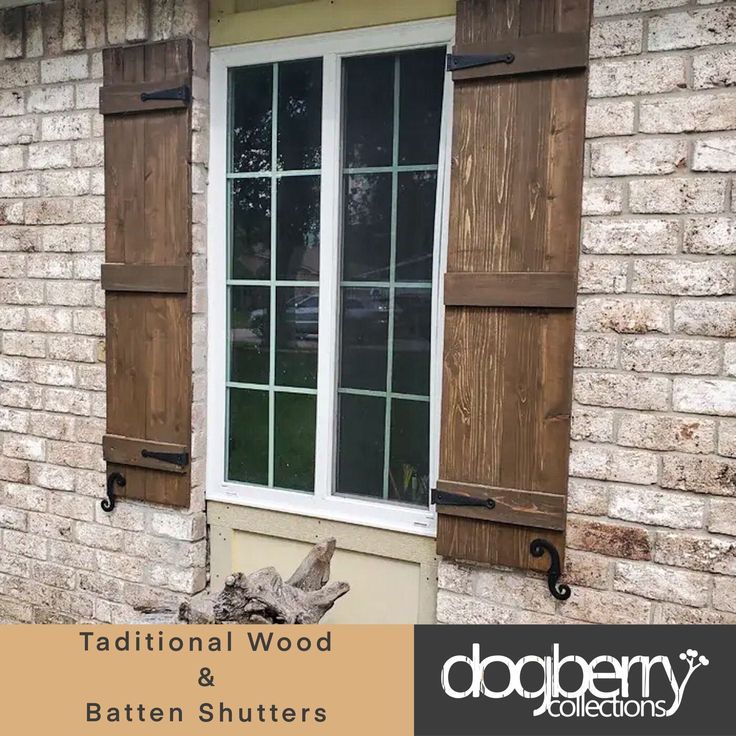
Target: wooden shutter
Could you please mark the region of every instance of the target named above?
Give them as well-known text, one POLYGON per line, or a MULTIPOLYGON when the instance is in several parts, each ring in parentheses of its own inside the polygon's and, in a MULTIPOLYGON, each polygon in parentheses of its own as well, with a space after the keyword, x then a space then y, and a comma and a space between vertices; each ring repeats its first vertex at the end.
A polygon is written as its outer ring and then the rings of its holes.
POLYGON ((102 444, 109 474, 119 471, 127 483, 114 489, 118 495, 175 506, 188 506, 190 497, 191 335, 191 261, 190 104, 192 52, 188 39, 121 48, 110 48, 103 51, 104 84, 100 92, 100 110, 104 117, 106 216, 106 262, 102 268, 102 286, 106 293, 107 433, 102 444))
MULTIPOLYGON (((590 0, 459 0, 455 55, 502 55, 504 60, 454 71, 454 121, 449 248, 444 293, 446 307, 440 467, 437 487, 438 551, 442 556, 542 570, 550 561, 530 556, 530 542, 543 537, 564 552, 575 303, 580 224, 590 0), (495 507, 449 504, 493 498, 495 507)), ((453 58, 462 67, 470 60, 453 58)))

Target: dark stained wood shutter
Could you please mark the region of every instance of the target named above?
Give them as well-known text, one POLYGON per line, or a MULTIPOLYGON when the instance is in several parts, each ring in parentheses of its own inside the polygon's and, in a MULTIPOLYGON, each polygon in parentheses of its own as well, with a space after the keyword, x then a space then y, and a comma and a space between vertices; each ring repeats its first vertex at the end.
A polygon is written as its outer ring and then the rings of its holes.
POLYGON ((190 497, 191 371, 191 181, 190 172, 191 126, 188 92, 191 88, 192 48, 188 39, 121 48, 107 48, 103 53, 104 83, 100 93, 100 110, 104 117, 106 216, 106 261, 102 269, 102 285, 106 292, 107 432, 102 445, 108 473, 121 472, 127 483, 114 489, 117 495, 175 506, 188 506, 190 497), (169 90, 181 90, 181 95, 169 94, 170 99, 146 99, 149 94, 169 90))
POLYGON ((446 557, 543 570, 550 560, 530 556, 530 542, 543 537, 564 552, 576 284, 581 210, 590 0, 459 0, 455 54, 513 54, 513 59, 454 71, 454 115, 449 250, 444 295, 446 305, 439 498, 494 499, 495 508, 437 503, 438 521, 437 552, 446 557))

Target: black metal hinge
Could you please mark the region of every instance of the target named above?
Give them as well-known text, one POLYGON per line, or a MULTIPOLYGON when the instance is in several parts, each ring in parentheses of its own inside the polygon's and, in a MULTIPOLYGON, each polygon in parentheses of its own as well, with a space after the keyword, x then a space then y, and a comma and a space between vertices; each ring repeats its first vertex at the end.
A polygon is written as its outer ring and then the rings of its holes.
POLYGON ((494 509, 496 504, 493 499, 476 497, 465 495, 434 489, 432 492, 432 503, 436 505, 453 506, 462 506, 483 507, 489 509, 494 509))
POLYGON ((181 85, 181 86, 167 89, 141 93, 140 97, 141 101, 168 100, 179 100, 185 103, 189 102, 191 98, 191 91, 189 85, 181 85))
POLYGON ((144 449, 141 452, 141 456, 145 458, 154 459, 163 462, 183 467, 189 463, 189 455, 187 452, 177 453, 161 452, 144 449))
POLYGON ((447 59, 447 71, 451 72, 493 64, 501 63, 510 64, 516 59, 513 53, 503 53, 501 54, 448 54, 447 59))

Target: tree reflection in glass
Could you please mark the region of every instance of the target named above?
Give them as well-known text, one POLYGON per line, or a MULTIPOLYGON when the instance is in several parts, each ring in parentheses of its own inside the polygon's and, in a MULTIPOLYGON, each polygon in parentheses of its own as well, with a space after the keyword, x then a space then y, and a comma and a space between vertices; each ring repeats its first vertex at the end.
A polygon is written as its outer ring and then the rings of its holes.
POLYGON ((229 305, 230 320, 229 403, 229 479, 305 492, 314 491, 318 317, 322 87, 322 59, 314 59, 231 70, 230 120, 230 244, 229 305), (252 407, 260 427, 240 423, 252 407))
POLYGON ((338 493, 423 506, 429 504, 429 410, 432 295, 438 162, 444 79, 445 48, 437 48, 343 60, 344 129, 343 133, 342 258, 338 440, 338 493))

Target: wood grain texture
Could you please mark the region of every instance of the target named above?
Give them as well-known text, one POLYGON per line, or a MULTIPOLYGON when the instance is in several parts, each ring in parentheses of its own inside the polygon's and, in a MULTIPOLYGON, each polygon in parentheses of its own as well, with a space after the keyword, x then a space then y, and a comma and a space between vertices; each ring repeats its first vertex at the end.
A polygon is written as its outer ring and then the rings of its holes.
MULTIPOLYGON (((458 274, 565 273, 577 279, 587 74, 586 68, 530 75, 491 77, 455 83, 448 277, 451 283, 458 274)), ((574 325, 574 310, 497 306, 448 306, 446 310, 440 463, 439 476, 449 482, 516 489, 565 496, 567 487, 574 325)), ((458 3, 457 46, 477 44, 501 48, 506 41, 559 33, 589 33, 590 0, 462 0, 458 3)), ((549 561, 529 556, 529 543, 542 535, 564 552, 564 532, 525 526, 522 518, 506 524, 450 516, 439 511, 438 553, 456 558, 545 570, 549 561)))
POLYGON ((465 273, 448 273, 445 278, 444 289, 444 302, 446 306, 528 307, 574 308, 576 303, 576 279, 574 274, 546 272, 534 273, 527 272, 465 273))
POLYGON ((140 82, 129 84, 110 85, 101 87, 99 98, 100 113, 104 115, 139 112, 149 112, 154 110, 186 108, 190 102, 182 100, 142 100, 140 94, 175 88, 185 85, 191 89, 191 74, 178 74, 166 79, 149 82, 140 82))
POLYGON ((564 530, 566 497, 563 493, 559 495, 515 489, 445 481, 441 479, 437 481, 437 489, 472 498, 493 499, 496 506, 492 509, 481 507, 437 504, 438 512, 447 515, 549 529, 564 530))
POLYGON ((191 277, 188 266, 166 266, 123 264, 103 264, 101 268, 101 278, 103 291, 122 291, 164 293, 177 293, 184 294, 189 291, 191 277))
POLYGON ((497 63, 453 71, 453 81, 536 73, 586 67, 588 62, 588 32, 564 33, 540 34, 516 39, 500 40, 492 44, 484 43, 470 43, 454 46, 453 53, 457 55, 476 54, 513 54, 514 60, 510 63, 497 63))
MULTIPOLYGON (((107 335, 107 434, 189 447, 191 427, 191 186, 190 174, 191 126, 189 107, 105 116, 106 242, 106 262, 140 269, 151 266, 152 281, 161 266, 186 271, 186 294, 106 291, 107 335)), ((160 82, 191 74, 191 42, 182 40, 121 48, 110 48, 103 51, 104 86, 160 82)), ((108 462, 108 473, 116 470, 124 474, 128 482, 119 495, 170 505, 188 506, 190 495, 189 469, 180 474, 108 462)))
POLYGON ((114 435, 104 435, 103 440, 103 450, 104 458, 109 462, 129 466, 154 469, 170 473, 185 473, 187 464, 181 465, 170 463, 154 458, 147 457, 143 454, 143 450, 158 452, 179 454, 188 453, 188 446, 159 442, 138 438, 122 437, 114 435))

